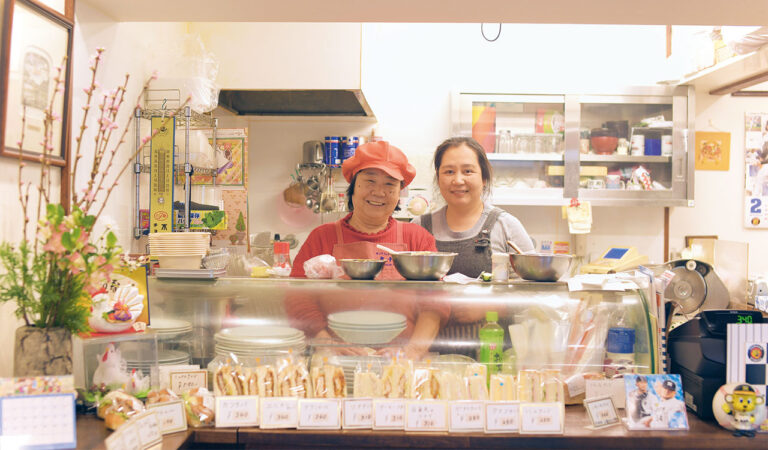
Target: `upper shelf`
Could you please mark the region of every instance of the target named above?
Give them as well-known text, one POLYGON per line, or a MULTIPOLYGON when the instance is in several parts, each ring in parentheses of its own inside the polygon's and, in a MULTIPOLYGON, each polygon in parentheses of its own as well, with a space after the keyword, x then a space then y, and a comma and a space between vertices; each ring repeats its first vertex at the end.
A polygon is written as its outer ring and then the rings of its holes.
POLYGON ((679 84, 687 84, 695 86, 696 92, 704 92, 710 95, 725 95, 735 93, 752 86, 768 81, 768 45, 764 45, 757 51, 747 54, 734 57, 708 68, 695 73, 681 80, 679 84))

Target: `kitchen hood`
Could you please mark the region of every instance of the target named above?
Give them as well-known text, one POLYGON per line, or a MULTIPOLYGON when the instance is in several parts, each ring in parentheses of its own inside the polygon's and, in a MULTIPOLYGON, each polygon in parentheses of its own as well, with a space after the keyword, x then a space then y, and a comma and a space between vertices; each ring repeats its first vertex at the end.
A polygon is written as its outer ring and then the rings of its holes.
POLYGON ((277 90, 221 89, 219 96, 219 107, 224 108, 237 115, 288 116, 354 116, 375 118, 373 113, 360 89, 316 89, 294 90, 287 89, 277 90))

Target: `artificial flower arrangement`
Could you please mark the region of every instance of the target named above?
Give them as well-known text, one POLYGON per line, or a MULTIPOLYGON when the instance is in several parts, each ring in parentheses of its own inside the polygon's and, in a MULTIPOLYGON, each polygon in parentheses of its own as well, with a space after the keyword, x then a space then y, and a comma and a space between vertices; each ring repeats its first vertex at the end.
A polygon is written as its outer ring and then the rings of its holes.
MULTIPOLYGON (((54 89, 44 114, 43 153, 39 158, 40 176, 36 184, 22 182, 22 172, 26 164, 19 157, 18 172, 18 197, 24 219, 21 241, 17 243, 5 242, 0 243, 0 303, 11 301, 16 303, 15 313, 27 326, 47 329, 61 327, 72 333, 90 332, 89 320, 93 310, 106 323, 121 325, 136 319, 136 295, 133 291, 110 288, 110 280, 114 271, 125 263, 115 234, 108 225, 103 232, 96 234, 95 226, 121 176, 130 165, 136 154, 158 133, 157 129, 144 139, 122 166, 117 162, 118 151, 125 142, 133 117, 131 113, 121 132, 117 123, 119 111, 124 104, 129 78, 127 74, 122 85, 104 94, 93 104, 98 86, 96 75, 105 49, 98 49, 91 61, 91 82, 84 90, 87 97, 71 164, 71 197, 69 209, 52 198, 49 158, 53 149, 53 122, 61 119, 52 112, 56 96, 62 94, 64 78, 61 67, 57 69, 54 79, 54 89), (79 165, 87 163, 89 178, 78 192, 76 180, 79 165), (86 135, 89 114, 96 114, 98 127, 91 137, 86 135), (28 223, 35 219, 35 234, 29 238, 27 231, 28 223), (30 202, 30 191, 36 192, 39 201, 35 204, 30 202), (85 152, 86 146, 92 146, 89 152, 85 152), (111 173, 117 167, 117 174, 111 173)), ((144 84, 136 102, 136 107, 157 75, 153 74, 144 84)), ((21 139, 17 144, 22 149, 25 121, 23 117, 21 139)), ((170 121, 178 109, 167 116, 170 121)))

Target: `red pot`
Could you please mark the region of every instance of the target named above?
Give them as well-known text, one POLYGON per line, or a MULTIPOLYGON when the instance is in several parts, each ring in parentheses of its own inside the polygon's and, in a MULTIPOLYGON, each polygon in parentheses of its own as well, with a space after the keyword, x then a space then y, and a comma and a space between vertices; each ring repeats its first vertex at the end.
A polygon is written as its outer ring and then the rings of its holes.
POLYGON ((593 150, 598 154, 612 154, 616 150, 618 143, 617 130, 605 128, 597 128, 590 131, 590 143, 593 150))

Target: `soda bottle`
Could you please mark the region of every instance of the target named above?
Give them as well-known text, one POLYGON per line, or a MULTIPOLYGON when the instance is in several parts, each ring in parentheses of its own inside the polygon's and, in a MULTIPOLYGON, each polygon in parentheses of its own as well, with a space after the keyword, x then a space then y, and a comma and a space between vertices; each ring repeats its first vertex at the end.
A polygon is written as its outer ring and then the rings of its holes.
POLYGON ((486 365, 488 377, 492 374, 500 372, 502 368, 503 358, 504 330, 498 323, 498 312, 489 310, 486 314, 486 323, 480 328, 479 333, 480 348, 479 350, 478 361, 486 365))

